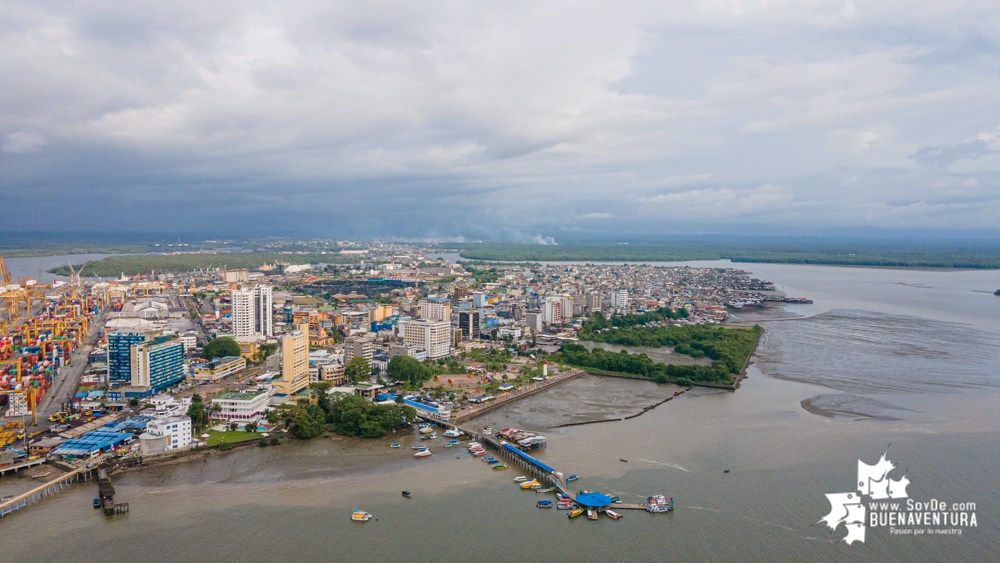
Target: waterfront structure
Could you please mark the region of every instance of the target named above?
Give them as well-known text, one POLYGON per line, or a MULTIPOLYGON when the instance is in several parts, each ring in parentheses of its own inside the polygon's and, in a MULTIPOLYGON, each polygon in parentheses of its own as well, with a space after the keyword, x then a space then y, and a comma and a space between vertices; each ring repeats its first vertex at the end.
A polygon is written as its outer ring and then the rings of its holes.
POLYGON ((351 359, 357 356, 362 356, 371 364, 374 351, 374 346, 372 340, 368 338, 359 336, 352 336, 345 339, 344 344, 344 359, 345 363, 349 363, 351 359))
POLYGON ((181 341, 167 336, 162 336, 152 341, 132 345, 130 352, 130 381, 132 387, 148 388, 154 393, 183 381, 185 376, 184 363, 184 347, 181 341))
POLYGON ((212 399, 213 410, 211 418, 215 420, 247 422, 255 422, 261 418, 267 409, 270 397, 265 389, 251 389, 238 391, 228 391, 212 399), (219 405, 219 410, 214 409, 215 405, 219 405))
POLYGON ((152 450, 161 448, 166 451, 190 448, 192 438, 192 426, 190 417, 183 415, 156 418, 147 424, 145 433, 139 436, 141 445, 144 453, 158 453, 152 450))
POLYGON ((241 356, 226 356, 203 362, 192 365, 191 376, 192 381, 202 383, 214 383, 225 377, 235 374, 246 368, 247 364, 247 360, 241 356))
POLYGON ((451 353, 450 339, 451 335, 451 324, 446 321, 429 321, 421 319, 408 321, 404 326, 404 341, 407 346, 423 348, 426 352, 428 359, 436 359, 446 357, 451 353))
POLYGON ((470 310, 468 311, 461 311, 458 315, 458 324, 463 336, 467 336, 471 339, 478 339, 480 336, 480 312, 476 310, 470 310))
POLYGON ((133 346, 150 340, 160 332, 156 331, 117 331, 107 333, 108 353, 108 374, 110 382, 130 382, 132 366, 131 355, 133 346))
POLYGON ((287 335, 281 336, 281 378, 272 382, 277 393, 284 395, 291 395, 307 387, 309 383, 309 324, 300 324, 298 329, 287 335))
POLYGON ((272 287, 263 285, 258 285, 251 288, 242 288, 235 290, 231 293, 232 310, 232 334, 236 340, 255 340, 262 337, 269 337, 273 335, 272 320, 272 287))
POLYGON ((443 298, 426 298, 421 300, 418 306, 419 315, 423 319, 431 321, 446 321, 450 322, 451 316, 451 303, 449 299, 443 298))

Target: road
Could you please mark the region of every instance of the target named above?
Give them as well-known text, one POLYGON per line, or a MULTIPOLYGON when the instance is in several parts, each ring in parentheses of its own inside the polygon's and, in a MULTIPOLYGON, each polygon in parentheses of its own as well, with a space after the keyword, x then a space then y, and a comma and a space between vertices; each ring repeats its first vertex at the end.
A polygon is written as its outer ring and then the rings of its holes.
POLYGON ((48 419, 50 415, 61 410, 62 403, 75 392, 88 363, 87 360, 93 344, 102 329, 106 319, 103 315, 94 319, 90 326, 90 331, 83 346, 74 351, 71 357, 70 365, 60 368, 51 388, 46 396, 36 408, 36 427, 47 427, 51 424, 48 419))

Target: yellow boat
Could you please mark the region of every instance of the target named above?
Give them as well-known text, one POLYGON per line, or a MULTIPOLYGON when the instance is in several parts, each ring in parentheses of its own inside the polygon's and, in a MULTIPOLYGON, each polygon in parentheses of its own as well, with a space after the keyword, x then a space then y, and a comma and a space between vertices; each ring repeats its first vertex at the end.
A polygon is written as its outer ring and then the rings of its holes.
POLYGON ((538 484, 537 480, 531 480, 533 481, 521 483, 520 488, 525 490, 529 489, 534 485, 538 485, 538 484))
POLYGON ((568 513, 568 518, 574 518, 583 514, 583 509, 577 509, 573 510, 568 513))

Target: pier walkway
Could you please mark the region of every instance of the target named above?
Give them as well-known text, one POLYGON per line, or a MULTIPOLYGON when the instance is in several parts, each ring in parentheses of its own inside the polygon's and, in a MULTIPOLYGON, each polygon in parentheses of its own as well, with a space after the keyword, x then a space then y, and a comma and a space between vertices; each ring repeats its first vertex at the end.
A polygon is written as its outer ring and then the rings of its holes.
POLYGON ((68 487, 74 482, 81 480, 88 480, 95 469, 89 466, 76 469, 57 478, 41 485, 8 501, 0 503, 0 518, 25 507, 30 503, 36 503, 56 492, 68 487))
POLYGON ((12 471, 16 473, 20 470, 44 464, 47 460, 43 457, 39 457, 38 459, 28 461, 13 465, 0 468, 0 477, 4 476, 8 472, 12 471))

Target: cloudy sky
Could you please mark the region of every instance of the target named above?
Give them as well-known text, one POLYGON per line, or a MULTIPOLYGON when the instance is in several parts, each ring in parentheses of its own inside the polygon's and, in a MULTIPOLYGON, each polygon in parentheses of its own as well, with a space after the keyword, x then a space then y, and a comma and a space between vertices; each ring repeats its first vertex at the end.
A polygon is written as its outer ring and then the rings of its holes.
POLYGON ((1000 225, 1000 5, 994 0, 905 1, 735 0, 668 2, 488 2, 406 1, 265 3, 241 0, 229 2, 0 2, 0 230, 79 230, 292 232, 326 236, 463 236, 507 240, 686 233, 784 234, 937 232, 997 236, 1000 225))

